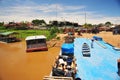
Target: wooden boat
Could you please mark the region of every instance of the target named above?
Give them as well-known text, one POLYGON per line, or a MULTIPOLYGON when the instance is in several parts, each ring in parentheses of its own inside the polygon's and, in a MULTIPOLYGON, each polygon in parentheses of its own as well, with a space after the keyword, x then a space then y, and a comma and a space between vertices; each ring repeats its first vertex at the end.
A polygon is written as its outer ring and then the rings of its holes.
POLYGON ((4 33, 0 33, 0 41, 9 43, 16 42, 22 41, 16 37, 19 33, 15 32, 2 32, 4 33))
POLYGON ((52 68, 52 70, 50 76, 46 76, 42 79, 45 80, 77 80, 75 79, 77 71, 77 67, 76 60, 74 56, 68 56, 70 55, 66 56, 68 55, 62 55, 60 52, 60 55, 56 57, 55 63, 54 64, 52 68))
POLYGON ((55 62, 52 68, 52 70, 50 74, 50 76, 46 76, 42 79, 45 80, 81 80, 77 75, 76 77, 77 73, 77 68, 76 59, 74 55, 74 38, 76 38, 72 35, 69 35, 65 37, 65 42, 62 44, 61 49, 59 56, 56 57, 55 62))
POLYGON ((88 57, 90 57, 90 48, 88 44, 87 43, 83 43, 82 48, 82 52, 83 56, 88 57))
POLYGON ((80 78, 76 77, 77 72, 77 68, 76 59, 74 56, 74 51, 73 47, 74 49, 73 43, 63 43, 63 45, 60 52, 59 56, 56 57, 55 62, 52 68, 52 70, 50 74, 50 76, 46 76, 42 79, 45 80, 82 80, 80 78), (71 47, 68 46, 71 45, 71 47))
POLYGON ((26 43, 27 47, 26 52, 39 51, 47 51, 48 50, 46 42, 46 37, 43 35, 40 35, 36 36, 28 36, 26 39, 26 43))

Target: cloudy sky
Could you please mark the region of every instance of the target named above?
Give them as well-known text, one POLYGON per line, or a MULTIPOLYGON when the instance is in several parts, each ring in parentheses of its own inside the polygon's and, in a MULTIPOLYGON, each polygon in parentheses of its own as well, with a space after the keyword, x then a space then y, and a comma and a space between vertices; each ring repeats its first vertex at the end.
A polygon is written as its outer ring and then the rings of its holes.
POLYGON ((78 22, 80 24, 84 24, 85 22, 93 24, 105 23, 105 22, 109 21, 115 24, 120 24, 120 0, 0 0, 0 22, 4 21, 5 22, 13 21, 17 22, 22 21, 30 21, 34 19, 43 19, 47 22, 49 22, 51 20, 68 21, 74 22, 78 22), (85 18, 85 13, 86 15, 86 21, 85 18))

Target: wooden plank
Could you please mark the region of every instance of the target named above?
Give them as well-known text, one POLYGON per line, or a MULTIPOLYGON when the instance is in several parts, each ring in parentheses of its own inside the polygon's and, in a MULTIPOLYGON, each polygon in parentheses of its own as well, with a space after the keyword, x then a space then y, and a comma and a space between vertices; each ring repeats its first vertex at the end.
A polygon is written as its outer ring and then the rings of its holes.
POLYGON ((73 80, 73 78, 71 77, 64 77, 52 76, 46 76, 42 79, 45 80, 73 80))

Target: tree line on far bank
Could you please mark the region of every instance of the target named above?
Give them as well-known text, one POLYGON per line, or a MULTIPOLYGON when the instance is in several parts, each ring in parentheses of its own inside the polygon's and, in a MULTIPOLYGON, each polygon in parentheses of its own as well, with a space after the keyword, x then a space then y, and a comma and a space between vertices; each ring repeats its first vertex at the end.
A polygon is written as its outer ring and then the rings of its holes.
MULTIPOLYGON (((63 21, 65 22, 61 21, 50 21, 48 25, 45 21, 46 20, 42 20, 37 19, 33 20, 30 22, 26 21, 18 22, 10 22, 6 24, 4 22, 0 22, 0 32, 3 32, 5 30, 31 30, 44 28, 42 29, 48 29, 46 30, 50 32, 49 40, 50 39, 56 36, 56 33, 64 32, 64 28, 68 27, 77 28, 76 32, 77 31, 79 31, 81 27, 83 30, 81 32, 85 30, 86 30, 88 31, 84 31, 87 32, 88 32, 88 33, 92 31, 93 32, 97 32, 95 31, 99 29, 98 28, 106 26, 106 27, 111 29, 110 26, 114 25, 110 22, 109 21, 104 23, 97 24, 95 25, 86 23, 82 25, 80 25, 77 23, 70 22, 68 21, 63 21), (36 27, 38 28, 35 28, 36 27)), ((113 34, 120 34, 120 25, 117 25, 114 29, 110 30, 113 31, 113 34)))
POLYGON ((45 21, 46 20, 41 19, 43 20, 36 19, 34 20, 33 20, 30 22, 26 21, 18 22, 10 22, 7 24, 3 23, 5 22, 0 22, 0 29, 5 29, 3 28, 8 29, 16 29, 20 30, 33 29, 37 29, 34 27, 38 27, 38 29, 42 27, 46 27, 49 28, 53 26, 60 27, 64 27, 68 26, 75 27, 81 27, 89 29, 91 29, 95 27, 100 27, 104 26, 109 27, 113 25, 112 23, 108 21, 109 22, 97 24, 95 25, 87 23, 86 23, 82 25, 80 25, 77 23, 66 21, 50 21, 48 25, 45 21))

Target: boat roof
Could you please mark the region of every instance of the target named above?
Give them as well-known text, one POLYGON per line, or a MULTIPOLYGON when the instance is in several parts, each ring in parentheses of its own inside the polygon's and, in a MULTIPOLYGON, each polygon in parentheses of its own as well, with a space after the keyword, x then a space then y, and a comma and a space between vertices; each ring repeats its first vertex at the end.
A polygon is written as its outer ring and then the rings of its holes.
POLYGON ((0 35, 7 36, 18 32, 3 32, 1 33, 0 34, 0 35))
POLYGON ((26 37, 25 41, 26 40, 30 40, 39 39, 45 39, 47 38, 43 35, 38 35, 34 36, 30 36, 26 37))

